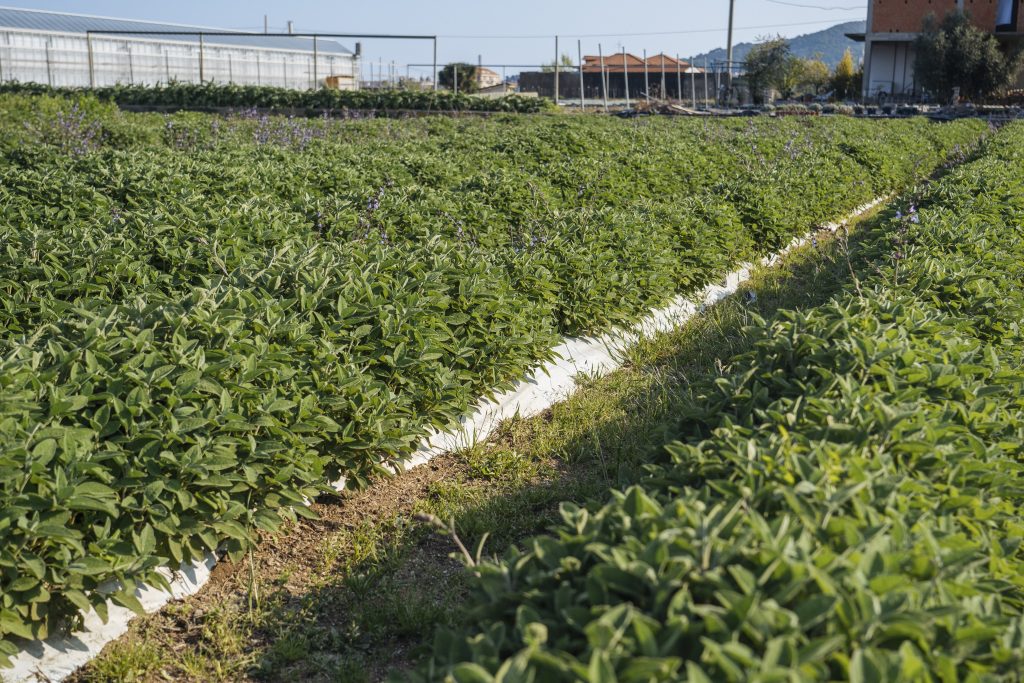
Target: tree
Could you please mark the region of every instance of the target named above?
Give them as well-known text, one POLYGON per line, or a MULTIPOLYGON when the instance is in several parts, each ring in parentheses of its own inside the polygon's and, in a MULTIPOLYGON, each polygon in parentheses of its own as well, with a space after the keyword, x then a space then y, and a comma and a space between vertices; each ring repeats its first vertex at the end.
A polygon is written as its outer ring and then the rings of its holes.
POLYGON ((477 79, 477 66, 467 63, 452 63, 445 66, 439 71, 438 78, 438 82, 439 86, 452 90, 456 89, 456 85, 455 78, 457 69, 457 89, 460 93, 477 91, 479 87, 477 79))
POLYGON ((802 74, 802 82, 799 84, 804 87, 814 95, 818 94, 830 84, 830 72, 828 67, 821 59, 817 58, 801 60, 803 62, 801 66, 802 74))
POLYGON ((773 39, 762 40, 750 50, 745 60, 745 70, 747 82, 752 97, 756 103, 763 103, 765 91, 776 86, 781 90, 789 83, 793 73, 793 60, 788 43, 785 39, 780 36, 773 39))
MULTIPOLYGON (((560 72, 565 70, 564 67, 570 67, 575 68, 575 65, 570 55, 563 53, 558 62, 560 72)), ((542 72, 549 73, 553 73, 555 70, 555 62, 551 62, 541 66, 542 72)))
POLYGON ((805 69, 806 65, 804 61, 791 55, 784 63, 775 80, 771 85, 778 90, 783 99, 791 99, 800 87, 805 81, 805 69))
POLYGON ((948 14, 938 23, 933 14, 925 19, 922 32, 916 41, 915 74, 922 87, 944 101, 952 99, 955 88, 959 88, 961 96, 971 99, 985 98, 1010 85, 1022 65, 1021 52, 1005 52, 995 37, 974 25, 967 13, 956 11, 948 14))
POLYGON ((861 78, 858 77, 858 71, 854 63, 851 51, 848 47, 843 56, 834 69, 831 80, 831 86, 834 92, 835 99, 849 99, 857 96, 860 91, 860 84, 861 78))

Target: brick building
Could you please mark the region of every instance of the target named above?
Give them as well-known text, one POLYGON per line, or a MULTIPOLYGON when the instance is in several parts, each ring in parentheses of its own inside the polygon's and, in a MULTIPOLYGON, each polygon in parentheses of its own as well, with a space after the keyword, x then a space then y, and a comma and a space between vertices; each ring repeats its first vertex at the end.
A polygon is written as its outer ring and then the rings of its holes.
POLYGON ((850 37, 866 41, 865 51, 863 95, 867 98, 885 97, 890 98, 913 98, 920 94, 914 75, 915 50, 914 43, 926 18, 933 14, 938 20, 953 11, 966 11, 977 25, 1006 41, 1021 40, 1024 36, 1024 0, 868 0, 867 33, 850 37))

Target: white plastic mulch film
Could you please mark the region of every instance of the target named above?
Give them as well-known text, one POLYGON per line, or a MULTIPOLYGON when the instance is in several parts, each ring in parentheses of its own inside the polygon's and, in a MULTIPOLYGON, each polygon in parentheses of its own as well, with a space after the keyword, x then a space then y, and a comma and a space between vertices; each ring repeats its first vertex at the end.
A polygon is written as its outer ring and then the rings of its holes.
MULTIPOLYGON (((639 339, 675 329, 706 308, 732 295, 750 276, 754 265, 744 264, 727 276, 722 284, 709 286, 693 298, 678 297, 671 305, 653 311, 635 326, 592 338, 570 338, 555 349, 556 359, 545 364, 510 390, 479 404, 477 410, 448 431, 437 431, 423 440, 414 455, 402 465, 404 469, 417 467, 444 453, 465 448, 488 438, 503 420, 516 416, 527 417, 539 414, 573 394, 579 376, 604 376, 620 367, 626 350, 639 339)), ((14 669, 0 669, 0 677, 8 683, 37 683, 41 681, 61 681, 96 656, 105 645, 124 634, 135 613, 110 603, 108 623, 104 624, 94 612, 86 615, 83 629, 70 636, 56 636, 32 644, 14 658, 14 669)), ((200 563, 183 567, 177 572, 165 571, 172 580, 172 594, 153 587, 141 589, 135 593, 148 613, 156 612, 172 600, 181 599, 197 593, 206 582, 217 560, 211 553, 200 563)), ((773 266, 782 256, 812 239, 811 235, 795 240, 779 253, 762 259, 761 265, 773 266)), ((886 199, 880 198, 853 211, 852 219, 870 210, 886 199)), ((821 227, 835 233, 847 220, 821 227)), ((343 480, 334 484, 340 490, 345 485, 343 480)))

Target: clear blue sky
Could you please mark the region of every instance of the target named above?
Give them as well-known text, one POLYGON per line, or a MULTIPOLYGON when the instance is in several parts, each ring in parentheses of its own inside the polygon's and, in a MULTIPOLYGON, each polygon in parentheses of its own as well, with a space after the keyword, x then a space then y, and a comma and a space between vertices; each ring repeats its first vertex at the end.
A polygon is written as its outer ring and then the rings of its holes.
MULTIPOLYGON (((379 0, 375 2, 329 2, 306 0, 275 2, 264 0, 162 0, 158 3, 127 0, 0 0, 2 5, 239 29, 262 30, 264 14, 268 14, 271 32, 285 30, 287 20, 293 20, 297 31, 433 34, 439 35, 439 61, 476 61, 479 54, 485 63, 533 64, 554 59, 554 35, 562 35, 560 47, 576 61, 576 39, 582 39, 584 54, 596 54, 599 42, 606 52, 626 49, 634 53, 698 54, 725 45, 729 0, 587 0, 573 3, 556 0, 520 0, 500 3, 463 0, 379 0)), ((736 0, 736 42, 749 41, 761 36, 779 34, 789 37, 822 29, 835 23, 866 18, 867 0, 736 0)), ((431 45, 402 42, 363 40, 364 54, 368 61, 395 61, 403 72, 406 64, 431 61, 431 45)))

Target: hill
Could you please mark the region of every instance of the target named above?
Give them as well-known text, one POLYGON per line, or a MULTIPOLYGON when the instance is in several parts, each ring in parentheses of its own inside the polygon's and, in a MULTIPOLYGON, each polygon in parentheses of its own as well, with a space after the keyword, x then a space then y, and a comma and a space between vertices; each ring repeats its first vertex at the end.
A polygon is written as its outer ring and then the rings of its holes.
MULTIPOLYGON (((846 33, 864 32, 866 25, 862 20, 840 24, 821 31, 795 37, 789 40, 790 47, 794 55, 804 58, 811 58, 817 55, 832 69, 848 47, 852 52, 855 62, 863 57, 864 44, 855 42, 846 37, 846 33)), ((694 57, 694 62, 699 65, 703 65, 705 58, 710 62, 726 60, 726 49, 719 49, 694 57)), ((734 59, 743 60, 755 43, 738 43, 734 48, 734 59)))

